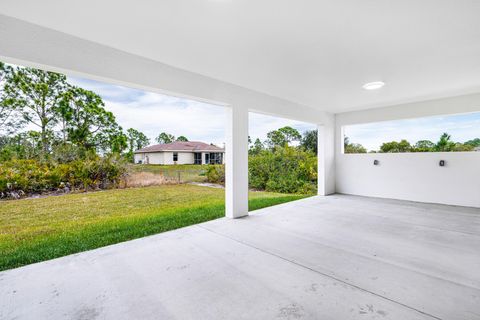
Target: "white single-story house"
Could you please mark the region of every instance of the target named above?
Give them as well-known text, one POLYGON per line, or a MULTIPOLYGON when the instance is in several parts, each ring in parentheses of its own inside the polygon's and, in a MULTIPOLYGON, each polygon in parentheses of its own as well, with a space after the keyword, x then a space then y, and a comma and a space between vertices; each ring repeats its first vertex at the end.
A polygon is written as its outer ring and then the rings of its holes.
POLYGON ((202 142, 194 141, 183 142, 179 141, 166 144, 159 144, 146 147, 138 150, 134 152, 134 162, 138 164, 159 164, 163 165, 184 164, 223 164, 225 150, 222 148, 202 142))

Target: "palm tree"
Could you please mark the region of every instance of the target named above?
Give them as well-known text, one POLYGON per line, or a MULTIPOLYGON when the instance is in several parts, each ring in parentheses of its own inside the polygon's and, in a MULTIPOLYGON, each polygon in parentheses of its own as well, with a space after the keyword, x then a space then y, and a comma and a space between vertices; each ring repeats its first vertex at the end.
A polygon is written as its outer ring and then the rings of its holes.
POLYGON ((451 151, 455 144, 454 142, 450 141, 451 137, 448 133, 443 133, 440 138, 440 140, 436 143, 435 147, 436 151, 451 151))

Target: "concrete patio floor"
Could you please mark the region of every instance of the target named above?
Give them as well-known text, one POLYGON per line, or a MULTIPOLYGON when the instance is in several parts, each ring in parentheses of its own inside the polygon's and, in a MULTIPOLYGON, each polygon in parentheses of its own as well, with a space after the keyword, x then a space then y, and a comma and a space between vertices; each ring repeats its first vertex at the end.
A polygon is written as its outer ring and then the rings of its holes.
POLYGON ((315 197, 257 211, 249 217, 235 220, 221 219, 165 233, 0 273, 0 319, 318 319, 480 319, 480 209, 427 204, 339 195, 324 197, 315 197))

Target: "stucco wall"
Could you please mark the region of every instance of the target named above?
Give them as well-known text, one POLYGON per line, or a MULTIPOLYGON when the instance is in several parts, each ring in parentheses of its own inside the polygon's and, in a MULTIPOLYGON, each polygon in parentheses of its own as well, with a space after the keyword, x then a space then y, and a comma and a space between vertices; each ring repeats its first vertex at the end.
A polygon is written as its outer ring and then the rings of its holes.
MULTIPOLYGON (((178 152, 178 160, 176 164, 194 164, 194 153, 190 152, 178 152)), ((173 157, 173 152, 165 152, 163 153, 164 157, 164 164, 168 165, 172 165, 174 164, 173 157)))
MULTIPOLYGON (((173 157, 173 152, 159 152, 155 153, 145 153, 135 154, 135 163, 138 163, 139 160, 146 164, 146 157, 148 157, 148 164, 172 165, 174 164, 173 157)), ((194 164, 194 153, 190 152, 178 152, 178 160, 175 164, 194 164)))
POLYGON ((463 96, 395 106, 356 112, 343 113, 336 116, 335 144, 336 172, 336 190, 340 193, 438 203, 467 206, 480 207, 480 152, 442 153, 369 154, 342 154, 342 148, 343 140, 342 127, 349 124, 354 124, 438 115, 480 111, 480 94, 463 96), (446 161, 446 167, 440 167, 438 163, 441 159, 446 161), (372 164, 375 158, 381 162, 377 167, 372 164))
POLYGON ((134 163, 139 163, 141 160, 142 164, 144 160, 143 158, 143 154, 134 154, 134 163))
POLYGON ((135 163, 138 163, 138 159, 139 161, 140 159, 143 164, 165 164, 164 155, 163 153, 142 153, 138 154, 135 154, 135 163))

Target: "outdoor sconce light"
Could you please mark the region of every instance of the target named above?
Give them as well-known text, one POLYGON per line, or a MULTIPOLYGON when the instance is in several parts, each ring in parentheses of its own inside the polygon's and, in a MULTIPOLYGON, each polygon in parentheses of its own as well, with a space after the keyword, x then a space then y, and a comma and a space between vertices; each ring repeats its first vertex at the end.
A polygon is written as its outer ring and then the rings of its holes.
POLYGON ((444 165, 445 167, 445 160, 440 160, 439 162, 439 166, 443 167, 444 165))
POLYGON ((374 160, 373 164, 375 165, 379 165, 379 160, 374 160))

